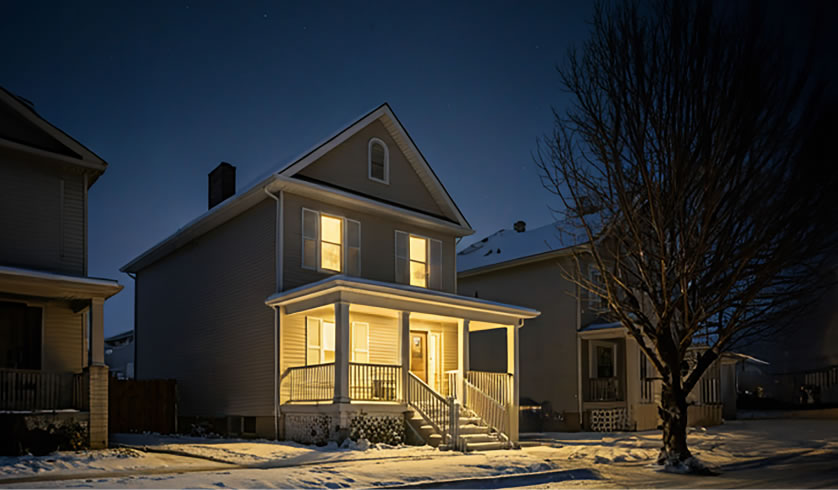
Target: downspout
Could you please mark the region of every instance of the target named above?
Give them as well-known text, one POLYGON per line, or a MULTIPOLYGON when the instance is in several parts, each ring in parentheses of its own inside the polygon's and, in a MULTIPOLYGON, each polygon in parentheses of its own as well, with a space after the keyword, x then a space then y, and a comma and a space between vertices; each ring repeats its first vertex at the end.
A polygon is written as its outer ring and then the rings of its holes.
MULTIPOLYGON (((284 193, 281 190, 278 197, 270 192, 267 187, 263 187, 264 193, 276 201, 275 239, 275 254, 276 292, 280 292, 283 288, 282 279, 283 279, 282 234, 284 221, 283 216, 284 193)), ((278 309, 274 306, 273 345, 273 360, 274 364, 273 377, 273 399, 274 439, 278 441, 278 424, 279 410, 278 387, 278 343, 279 313, 278 309)))

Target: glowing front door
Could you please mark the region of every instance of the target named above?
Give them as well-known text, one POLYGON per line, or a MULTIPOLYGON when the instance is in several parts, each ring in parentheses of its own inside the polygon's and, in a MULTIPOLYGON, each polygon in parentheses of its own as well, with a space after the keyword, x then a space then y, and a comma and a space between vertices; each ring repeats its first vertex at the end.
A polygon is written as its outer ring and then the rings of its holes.
POLYGON ((427 332, 410 331, 410 371, 419 378, 428 384, 428 368, 427 337, 427 332))

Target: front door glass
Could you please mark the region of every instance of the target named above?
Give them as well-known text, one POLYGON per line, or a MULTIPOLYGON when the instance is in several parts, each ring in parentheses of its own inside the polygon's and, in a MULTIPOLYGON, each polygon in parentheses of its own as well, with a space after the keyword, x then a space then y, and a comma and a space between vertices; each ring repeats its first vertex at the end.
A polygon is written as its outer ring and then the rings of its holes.
POLYGON ((428 384, 427 361, 427 333, 423 332, 410 332, 410 371, 419 378, 428 384))

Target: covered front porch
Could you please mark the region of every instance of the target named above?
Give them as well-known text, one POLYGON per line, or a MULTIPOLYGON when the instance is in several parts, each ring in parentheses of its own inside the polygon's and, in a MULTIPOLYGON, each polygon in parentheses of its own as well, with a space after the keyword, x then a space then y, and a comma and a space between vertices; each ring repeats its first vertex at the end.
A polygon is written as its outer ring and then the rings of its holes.
MULTIPOLYGON (((661 394, 662 378, 635 340, 620 323, 595 323, 585 327, 577 333, 581 409, 583 416, 583 429, 596 431, 647 430, 656 428, 659 424, 658 406, 661 394)), ((720 394, 719 361, 711 366, 688 396, 688 423, 692 425, 716 425, 721 423, 722 408, 720 394)), ((702 347, 692 347, 693 352, 698 352, 702 347)))
POLYGON ((309 433, 328 422, 329 438, 349 437, 359 418, 403 421, 405 412, 413 411, 444 440, 456 441, 461 409, 466 408, 483 423, 512 441, 517 440, 518 358, 518 331, 525 319, 536 317, 537 311, 414 287, 336 276, 324 281, 272 296, 266 303, 276 308, 279 331, 279 381, 278 400, 281 430, 286 438, 297 439, 301 432, 309 433), (469 332, 486 329, 505 329, 509 354, 507 373, 481 373, 469 370, 469 332))

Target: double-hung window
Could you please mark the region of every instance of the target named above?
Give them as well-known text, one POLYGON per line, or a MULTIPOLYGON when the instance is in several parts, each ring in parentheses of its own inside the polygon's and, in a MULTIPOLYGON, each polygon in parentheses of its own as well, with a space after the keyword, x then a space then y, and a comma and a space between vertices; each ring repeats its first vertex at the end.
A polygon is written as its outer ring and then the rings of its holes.
POLYGON ((360 276, 361 258, 361 237, 360 222, 338 216, 303 208, 302 213, 302 267, 328 273, 342 273, 354 276, 360 276))
POLYGON ((395 231, 395 263, 396 267, 395 278, 397 283, 432 289, 441 289, 442 271, 441 265, 442 247, 442 241, 402 231, 395 231))
POLYGON ((306 317, 306 343, 307 347, 306 356, 306 365, 312 365, 335 362, 335 324, 318 318, 306 317))
MULTIPOLYGON (((315 317, 306 317, 306 365, 314 365, 335 362, 336 336, 336 327, 334 322, 315 317)), ((351 362, 369 363, 370 356, 369 339, 369 323, 363 322, 352 322, 350 336, 351 362)))

